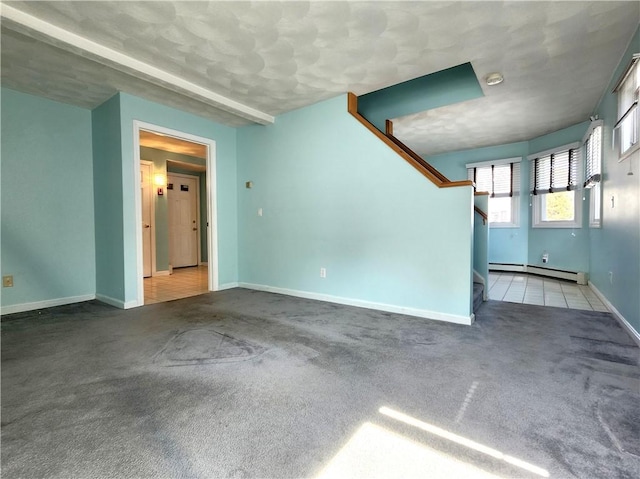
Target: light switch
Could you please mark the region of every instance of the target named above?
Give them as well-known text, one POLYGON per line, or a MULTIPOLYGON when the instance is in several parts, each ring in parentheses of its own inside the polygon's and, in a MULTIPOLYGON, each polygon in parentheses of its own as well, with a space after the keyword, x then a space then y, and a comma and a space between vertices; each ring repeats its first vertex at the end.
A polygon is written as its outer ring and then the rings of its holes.
POLYGON ((260 208, 258 210, 258 216, 263 216, 263 210, 264 209, 260 208))

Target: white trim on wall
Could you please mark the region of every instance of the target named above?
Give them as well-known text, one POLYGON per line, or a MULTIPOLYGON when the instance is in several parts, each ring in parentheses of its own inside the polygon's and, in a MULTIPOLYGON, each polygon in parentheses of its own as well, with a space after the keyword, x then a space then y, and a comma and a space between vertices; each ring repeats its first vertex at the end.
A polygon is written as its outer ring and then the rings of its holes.
POLYGON ((598 297, 609 310, 619 323, 622 327, 631 337, 635 341, 638 346, 640 346, 640 333, 633 328, 633 327, 624 317, 613 305, 606 297, 603 293, 599 291, 595 285, 589 280, 588 284, 591 289, 598 297))
MULTIPOLYGON (((210 291, 217 291, 219 286, 218 236, 216 182, 216 144, 214 140, 144 122, 133 119, 134 174, 135 217, 136 225, 140 225, 142 220, 141 207, 140 176, 140 145, 139 138, 141 129, 177 138, 207 146, 206 171, 207 228, 208 232, 207 236, 208 258, 208 287, 210 291)), ((143 261, 142 254, 142 229, 136 226, 136 255, 137 283, 136 300, 125 303, 121 307, 125 308, 144 305, 143 261)))
POLYGON ((97 294, 95 299, 106 304, 116 307, 120 309, 130 309, 139 306, 135 300, 127 301, 127 302, 101 294, 97 294))
POLYGON ((303 298, 369 309, 394 313, 441 321, 463 325, 471 325, 474 321, 475 315, 466 316, 443 313, 420 309, 386 304, 316 293, 249 283, 239 282, 238 286, 242 288, 274 293, 303 298))
POLYGON ((126 309, 125 306, 125 302, 121 300, 104 295, 100 294, 96 294, 96 295, 95 299, 106 304, 116 307, 120 309, 126 309))
POLYGON ((0 307, 0 315, 5 315, 48 308, 58 306, 82 302, 88 301, 96 299, 96 294, 87 294, 89 295, 84 295, 59 298, 35 302, 17 304, 4 306, 0 307))
POLYGON ((219 94, 171 73, 139 60, 84 37, 71 32, 3 3, 0 12, 4 26, 69 52, 76 53, 80 50, 83 56, 97 62, 166 89, 195 99, 256 123, 265 125, 273 124, 275 120, 273 116, 219 94), (14 24, 18 24, 21 28, 16 29, 14 24))

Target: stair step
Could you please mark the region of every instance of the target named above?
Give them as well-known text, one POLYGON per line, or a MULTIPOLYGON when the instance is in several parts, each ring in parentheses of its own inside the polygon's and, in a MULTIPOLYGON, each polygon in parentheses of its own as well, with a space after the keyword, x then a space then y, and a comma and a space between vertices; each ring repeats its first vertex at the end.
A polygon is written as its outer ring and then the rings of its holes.
POLYGON ((473 287, 473 312, 476 312, 478 308, 482 305, 483 301, 484 284, 474 282, 473 287))

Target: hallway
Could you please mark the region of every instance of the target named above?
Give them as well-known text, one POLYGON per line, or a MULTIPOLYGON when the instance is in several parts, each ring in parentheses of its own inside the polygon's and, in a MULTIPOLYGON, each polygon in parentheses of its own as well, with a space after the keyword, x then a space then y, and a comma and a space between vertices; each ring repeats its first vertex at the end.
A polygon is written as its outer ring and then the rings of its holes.
POLYGON ((166 276, 160 276, 144 278, 144 305, 174 300, 206 293, 208 292, 208 268, 206 264, 200 266, 174 269, 173 274, 166 276))

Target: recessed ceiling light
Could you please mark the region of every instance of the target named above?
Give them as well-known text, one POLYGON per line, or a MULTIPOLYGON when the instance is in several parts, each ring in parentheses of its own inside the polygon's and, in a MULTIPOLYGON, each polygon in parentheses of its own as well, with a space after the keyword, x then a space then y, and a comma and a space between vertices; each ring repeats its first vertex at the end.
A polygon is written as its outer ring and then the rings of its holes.
POLYGON ((505 80, 504 79, 501 73, 497 72, 489 74, 486 78, 486 83, 488 86, 492 86, 497 85, 503 82, 505 80))

